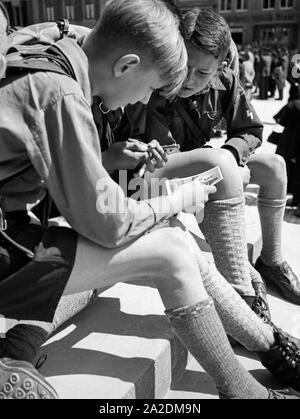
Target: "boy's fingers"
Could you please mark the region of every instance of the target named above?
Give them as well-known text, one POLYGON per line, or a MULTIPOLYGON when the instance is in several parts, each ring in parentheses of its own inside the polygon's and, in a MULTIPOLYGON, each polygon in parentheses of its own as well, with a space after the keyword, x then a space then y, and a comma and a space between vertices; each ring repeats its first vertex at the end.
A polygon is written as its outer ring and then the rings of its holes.
POLYGON ((151 150, 151 154, 153 159, 154 157, 156 167, 159 168, 161 168, 165 166, 165 161, 164 159, 157 150, 151 150))
POLYGON ((160 144, 157 140, 153 140, 147 145, 150 147, 152 147, 151 152, 151 153, 155 154, 156 157, 157 153, 163 161, 167 162, 168 160, 168 156, 166 152, 164 150, 160 144))
POLYGON ((145 163, 136 175, 135 177, 143 177, 145 174, 147 170, 147 166, 145 163))
POLYGON ((215 194, 217 192, 217 188, 214 186, 206 186, 206 190, 208 194, 208 195, 213 194, 215 194))
POLYGON ((135 140, 129 139, 126 144, 127 144, 126 148, 129 150, 133 151, 137 151, 141 152, 146 153, 148 149, 148 146, 145 144, 137 140, 135 140))
POLYGON ((146 160, 146 163, 147 169, 150 173, 154 173, 155 171, 155 166, 152 162, 150 158, 146 160))

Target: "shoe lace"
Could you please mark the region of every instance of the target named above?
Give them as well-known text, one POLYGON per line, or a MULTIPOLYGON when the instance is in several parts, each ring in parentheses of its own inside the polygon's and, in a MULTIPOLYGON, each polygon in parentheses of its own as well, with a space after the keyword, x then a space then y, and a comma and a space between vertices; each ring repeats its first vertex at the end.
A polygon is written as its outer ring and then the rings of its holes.
POLYGON ((38 360, 35 366, 36 370, 40 370, 43 367, 46 362, 48 358, 49 357, 45 354, 41 356, 38 360))
POLYGON ((269 309, 267 304, 261 296, 257 296, 254 301, 252 305, 252 309, 255 314, 260 318, 264 321, 263 322, 269 325, 274 329, 272 330, 276 330, 276 327, 268 317, 266 314, 266 311, 267 313, 269 309))
POLYGON ((279 341, 279 349, 282 353, 282 354, 285 359, 294 369, 300 366, 300 350, 296 344, 287 337, 278 337, 279 341))

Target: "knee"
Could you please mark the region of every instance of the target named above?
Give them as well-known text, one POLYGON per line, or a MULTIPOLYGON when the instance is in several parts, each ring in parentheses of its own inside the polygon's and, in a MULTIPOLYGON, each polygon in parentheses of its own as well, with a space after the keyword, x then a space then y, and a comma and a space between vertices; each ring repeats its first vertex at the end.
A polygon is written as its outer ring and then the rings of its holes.
POLYGON ((264 174, 263 179, 265 179, 265 181, 274 183, 275 180, 275 182, 286 183, 287 181, 287 177, 286 164, 284 159, 282 156, 274 154, 275 155, 270 155, 267 160, 264 161, 263 166, 263 170, 264 174))
POLYGON ((154 251, 152 255, 153 258, 151 262, 152 267, 153 279, 159 282, 160 287, 167 288, 178 289, 186 286, 197 276, 198 270, 195 256, 186 233, 180 228, 165 228, 157 232, 156 240, 159 245, 154 251))
POLYGON ((215 149, 211 152, 210 157, 210 163, 212 167, 218 166, 225 171, 230 171, 233 169, 237 169, 237 163, 232 153, 229 151, 225 149, 215 149))
POLYGON ((227 178, 231 182, 235 179, 240 179, 240 175, 239 168, 237 164, 236 160, 231 152, 225 149, 217 149, 215 155, 215 166, 219 166, 221 170, 224 177, 224 181, 226 182, 227 178))
POLYGON ((276 177, 277 178, 285 180, 287 175, 286 172, 286 163, 283 157, 279 155, 273 155, 272 160, 272 164, 274 173, 276 177))
POLYGON ((235 159, 232 153, 225 149, 217 149, 214 153, 213 167, 219 166, 223 176, 223 181, 217 185, 217 193, 211 198, 214 200, 223 199, 227 199, 244 195, 243 194, 243 184, 242 179, 239 168, 235 159))

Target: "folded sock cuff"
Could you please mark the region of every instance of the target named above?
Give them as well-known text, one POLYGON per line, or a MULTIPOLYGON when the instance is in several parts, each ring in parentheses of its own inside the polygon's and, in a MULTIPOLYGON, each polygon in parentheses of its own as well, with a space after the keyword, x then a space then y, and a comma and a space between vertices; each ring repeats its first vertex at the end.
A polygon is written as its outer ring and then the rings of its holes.
POLYGON ((206 205, 206 206, 210 206, 217 205, 217 206, 224 205, 229 206, 234 205, 241 204, 245 203, 245 197, 243 196, 239 196, 241 197, 237 197, 224 200, 209 201, 206 205))
POLYGON ((169 320, 182 319, 192 316, 201 314, 206 311, 206 310, 214 307, 214 303, 213 303, 212 299, 207 299, 207 300, 199 302, 194 305, 190 306, 186 306, 178 309, 165 311, 165 313, 169 320))
POLYGON ((279 199, 281 200, 273 199, 269 199, 262 197, 258 197, 258 204, 261 206, 273 208, 282 208, 286 206, 286 199, 279 199))

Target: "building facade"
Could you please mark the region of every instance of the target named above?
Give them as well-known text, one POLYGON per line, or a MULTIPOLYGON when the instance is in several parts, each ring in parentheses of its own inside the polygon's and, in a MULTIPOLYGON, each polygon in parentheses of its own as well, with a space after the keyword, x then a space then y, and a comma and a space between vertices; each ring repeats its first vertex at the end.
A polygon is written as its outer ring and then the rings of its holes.
MULTIPOLYGON (((228 22, 231 28, 234 40, 239 44, 245 44, 255 41, 261 44, 270 44, 285 45, 300 49, 300 0, 175 0, 176 4, 183 9, 196 6, 201 7, 211 7, 222 14, 228 22)), ((108 0, 8 0, 4 2, 8 8, 13 26, 25 26, 34 23, 46 21, 54 21, 64 17, 68 19, 73 23, 85 26, 93 27, 108 0)))
POLYGON ((187 8, 192 6, 207 7, 211 7, 222 14, 229 24, 231 28, 234 40, 239 44, 246 44, 254 41, 263 44, 272 44, 288 46, 300 49, 300 0, 213 0, 209 1, 205 0, 177 0, 177 5, 183 8, 187 8))
POLYGON ((8 0, 4 2, 9 12, 13 26, 25 26, 34 23, 49 21, 55 21, 61 18, 68 18, 72 23, 90 27, 93 27, 101 13, 103 8, 108 0, 8 0))

